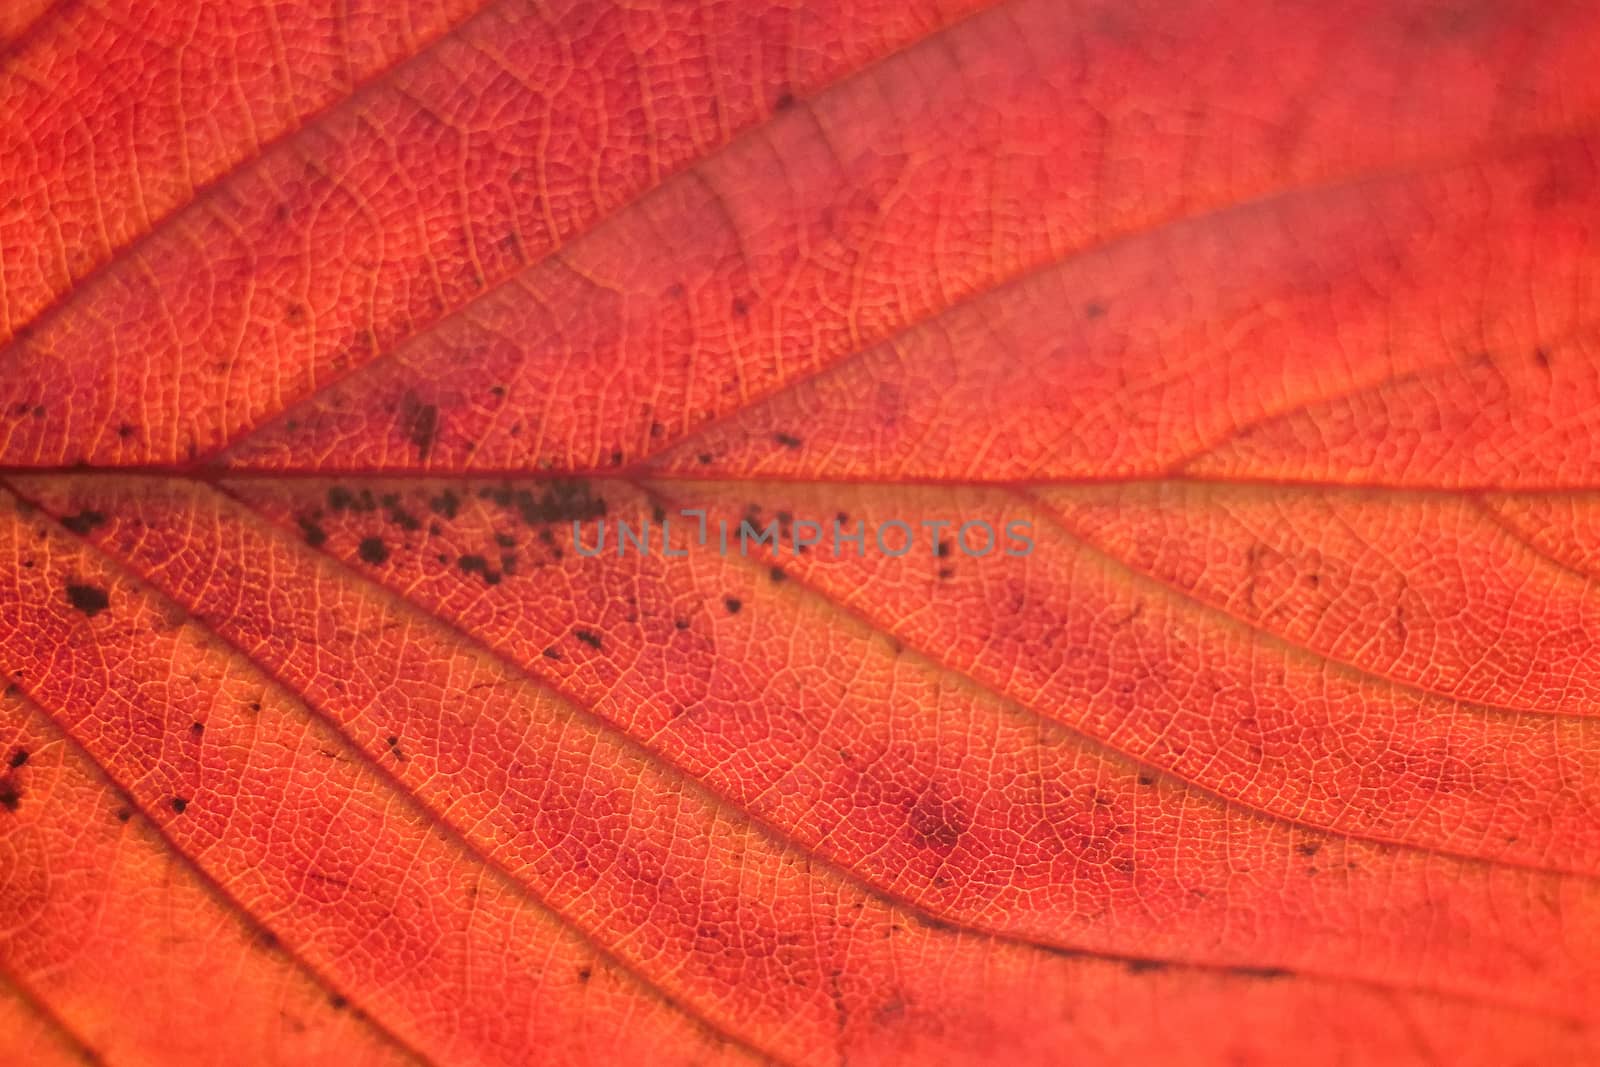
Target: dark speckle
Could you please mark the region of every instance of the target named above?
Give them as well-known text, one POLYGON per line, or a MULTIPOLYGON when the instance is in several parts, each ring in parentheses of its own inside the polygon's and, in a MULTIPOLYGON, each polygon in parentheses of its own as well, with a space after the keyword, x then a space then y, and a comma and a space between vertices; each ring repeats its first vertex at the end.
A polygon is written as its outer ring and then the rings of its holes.
POLYGON ((1320 843, 1314 842, 1303 842, 1295 846, 1296 850, 1300 855, 1308 857, 1314 856, 1320 851, 1321 847, 1320 843))
POLYGON ((783 112, 793 107, 795 103, 795 98, 792 92, 785 90, 779 93, 774 101, 773 108, 775 112, 783 112))
POLYGON ((452 490, 446 490, 440 494, 430 499, 429 506, 434 513, 442 516, 447 519, 454 519, 458 513, 460 502, 459 498, 452 490))
POLYGON ((777 583, 781 583, 788 577, 781 567, 773 566, 769 572, 771 580, 777 583))
POLYGON ((1290 977, 1292 973, 1287 969, 1276 967, 1265 967, 1238 966, 1229 968, 1229 972, 1237 976, 1265 980, 1274 980, 1290 977))
POLYGON ((733 300, 731 307, 732 313, 736 316, 742 318, 747 316, 749 312, 749 307, 746 301, 737 298, 733 300))
POLYGON ((362 540, 358 549, 358 554, 363 561, 374 565, 381 564, 387 561, 389 557, 389 551, 381 538, 375 537, 369 537, 362 540))
POLYGON ((118 426, 117 431, 119 438, 125 440, 133 436, 136 428, 132 425, 127 423, 123 423, 118 426))
POLYGON ((1166 970, 1170 965, 1164 961, 1139 959, 1126 960, 1125 966, 1128 973, 1135 975, 1160 972, 1166 970))
POLYGON ((421 529, 421 522, 413 515, 396 504, 388 505, 387 518, 405 532, 414 532, 421 529))
POLYGON ((1539 367, 1547 369, 1550 365, 1551 359, 1548 350, 1541 347, 1534 350, 1534 358, 1539 367))
POLYGON ((786 448, 793 449, 799 449, 802 443, 801 439, 792 435, 782 432, 774 434, 774 439, 776 443, 786 448))
POLYGON ((181 797, 174 797, 171 801, 171 806, 175 813, 181 814, 185 811, 189 803, 188 799, 181 797))
POLYGON ((19 748, 13 754, 9 762, 9 766, 13 769, 20 768, 26 764, 29 758, 29 751, 19 748))
POLYGON ((1084 315, 1090 319, 1097 319, 1102 317, 1107 313, 1107 308, 1103 304, 1096 302, 1091 302, 1084 306, 1084 315))
POLYGON ((675 628, 681 631, 689 628, 690 624, 687 619, 679 618, 674 621, 675 628))
POLYGON ((336 486, 329 489, 327 493, 327 505, 336 512, 346 510, 354 506, 355 498, 349 490, 343 487, 336 486))
POLYGON ((115 812, 115 816, 119 822, 126 823, 131 819, 133 813, 131 809, 124 807, 119 809, 115 812))
POLYGON ((198 721, 196 721, 191 724, 190 731, 197 735, 204 733, 205 728, 204 724, 198 721))
POLYGON ((588 967, 583 967, 578 972, 578 977, 581 982, 587 983, 590 979, 592 975, 592 970, 588 967))
POLYGON ((109 599, 106 592, 99 587, 77 584, 68 584, 66 588, 67 597, 72 606, 87 616, 92 618, 108 608, 109 599))
POLYGON ((588 482, 580 479, 555 481, 536 496, 533 491, 524 489, 513 492, 508 486, 492 490, 490 496, 498 506, 515 509, 525 523, 530 526, 572 521, 586 521, 603 517, 606 513, 606 501, 593 493, 588 482))
POLYGON ((20 794, 12 780, 8 778, 0 778, 0 807, 4 807, 8 811, 15 812, 20 807, 20 794))
POLYGON ((408 392, 403 399, 402 414, 403 428, 410 443, 417 448, 419 459, 426 459, 435 441, 438 427, 438 405, 420 403, 416 395, 408 392))
POLYGON ((737 598, 731 597, 726 597, 724 603, 729 614, 738 614, 742 608, 742 601, 737 598))
POLYGON ((94 510, 85 510, 77 514, 62 519, 61 524, 67 529, 75 534, 85 535, 106 523, 106 516, 101 512, 94 510))
POLYGON ((707 465, 711 463, 713 458, 711 454, 707 453, 700 453, 697 457, 698 462, 703 465, 707 465))
POLYGON ((1146 774, 1140 774, 1137 779, 1139 785, 1148 787, 1155 784, 1155 779, 1153 776, 1146 774))
POLYGON ((580 629, 575 631, 574 636, 582 642, 597 650, 602 649, 602 640, 600 636, 589 630, 580 629))
POLYGON ((476 573, 483 577, 486 583, 490 585, 497 585, 501 579, 500 573, 491 569, 483 556, 475 554, 467 554, 459 557, 457 563, 459 569, 465 573, 476 573))
POLYGON ((342 995, 336 993, 329 996, 329 1003, 332 1008, 337 1011, 343 1011, 348 1005, 348 999, 342 995))
POLYGON ((327 533, 315 520, 305 516, 301 516, 296 519, 307 543, 313 548, 320 547, 327 542, 327 533))

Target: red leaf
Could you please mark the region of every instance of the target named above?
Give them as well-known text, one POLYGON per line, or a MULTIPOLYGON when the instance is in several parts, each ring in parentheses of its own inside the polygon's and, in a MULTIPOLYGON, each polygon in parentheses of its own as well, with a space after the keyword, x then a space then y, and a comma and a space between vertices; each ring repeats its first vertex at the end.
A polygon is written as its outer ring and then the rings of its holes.
POLYGON ((1295 7, 1258 0, 605 3, 61 4, 0 17, 0 667, 0 1048, 22 1061, 588 1063, 1585 1062, 1600 1058, 1593 998, 1600 944, 1600 745, 1595 736, 1600 385, 1594 339, 1600 14, 1585 5, 1358 0, 1295 7))

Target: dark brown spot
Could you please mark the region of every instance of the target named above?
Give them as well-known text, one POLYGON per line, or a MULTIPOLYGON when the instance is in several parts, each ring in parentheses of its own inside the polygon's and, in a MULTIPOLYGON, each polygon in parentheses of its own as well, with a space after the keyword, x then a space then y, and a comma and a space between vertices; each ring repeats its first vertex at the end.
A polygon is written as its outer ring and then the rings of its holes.
POLYGON ((75 534, 85 535, 106 523, 106 515, 96 510, 85 510, 77 514, 62 519, 61 524, 67 529, 75 534))
POLYGON ((389 551, 381 538, 375 537, 369 537, 362 540, 358 548, 358 553, 361 559, 367 563, 376 565, 385 563, 389 557, 389 551))
POLYGON ((99 587, 71 583, 66 586, 67 597, 73 607, 87 616, 92 618, 108 608, 109 600, 107 593, 99 587))
POLYGON ((591 631, 583 629, 575 630, 574 636, 582 642, 597 650, 601 649, 602 645, 602 640, 600 636, 591 631))
POLYGON ((189 802, 187 798, 179 797, 174 797, 171 801, 171 806, 175 813, 182 814, 186 809, 189 802))
POLYGON ((325 530, 312 518, 305 516, 298 516, 297 522, 307 543, 314 548, 320 547, 327 542, 328 536, 325 530))
POLYGON ((791 450, 800 448, 803 441, 799 438, 789 434, 780 432, 774 435, 774 439, 776 443, 791 450))
POLYGON ((512 491, 508 486, 491 492, 497 506, 514 508, 525 523, 531 526, 573 521, 586 521, 603 517, 606 513, 606 501, 593 493, 588 482, 580 479, 554 481, 537 496, 530 490, 512 491))
POLYGON ((13 753, 8 765, 13 769, 17 769, 23 767, 28 761, 30 753, 25 749, 19 748, 13 753))
POLYGON ((727 597, 724 602, 726 609, 729 614, 738 614, 742 609, 742 601, 737 598, 731 597, 727 597))
POLYGON ((409 512, 395 504, 389 504, 387 508, 387 516, 390 522, 400 527, 403 531, 414 532, 421 529, 421 521, 409 512))
POLYGON ((460 499, 452 490, 446 490, 429 500, 429 507, 434 513, 442 516, 447 519, 454 519, 459 511, 460 499))
POLYGON ((487 584, 494 585, 500 582, 500 574, 490 568, 487 561, 483 556, 475 554, 467 554, 459 557, 457 563, 459 569, 465 573, 480 575, 487 584))

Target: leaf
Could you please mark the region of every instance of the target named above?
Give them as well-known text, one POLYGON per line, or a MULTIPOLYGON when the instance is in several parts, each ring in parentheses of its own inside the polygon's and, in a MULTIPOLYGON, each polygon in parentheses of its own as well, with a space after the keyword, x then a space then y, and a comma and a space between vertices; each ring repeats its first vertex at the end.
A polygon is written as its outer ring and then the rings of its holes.
POLYGON ((749 3, 65 3, 0 21, 0 484, 0 1047, 20 1062, 570 1063, 1585 1062, 1599 1057, 1600 765, 1595 578, 1600 571, 1600 381, 1594 344, 1600 13, 1581 3, 958 0, 749 3), (745 522, 780 541, 719 552, 716 534, 745 522), (621 525, 654 529, 656 550, 616 552, 621 525))

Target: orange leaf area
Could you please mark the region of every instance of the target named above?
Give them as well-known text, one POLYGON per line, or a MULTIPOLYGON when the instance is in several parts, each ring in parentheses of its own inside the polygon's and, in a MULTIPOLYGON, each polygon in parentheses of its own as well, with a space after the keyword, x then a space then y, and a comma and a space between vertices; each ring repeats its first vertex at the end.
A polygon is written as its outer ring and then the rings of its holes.
POLYGON ((1530 1063, 1600 1063, 1600 361, 1600 11, 1587 4, 1437 0, 971 0, 177 2, 57 0, 0 15, 0 1031, 13 1062, 432 1064, 1530 1063))

